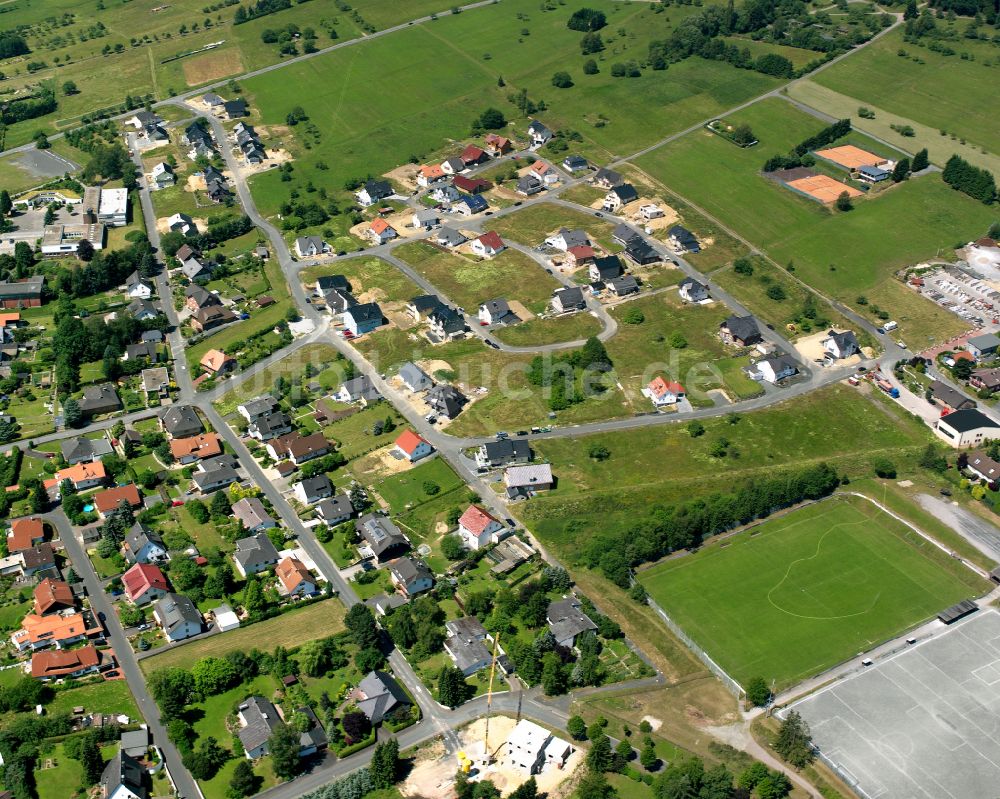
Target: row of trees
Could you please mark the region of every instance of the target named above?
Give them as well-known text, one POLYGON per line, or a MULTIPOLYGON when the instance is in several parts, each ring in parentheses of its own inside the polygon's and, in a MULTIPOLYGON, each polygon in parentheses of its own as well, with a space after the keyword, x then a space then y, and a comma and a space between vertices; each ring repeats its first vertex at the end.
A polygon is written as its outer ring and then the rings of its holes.
POLYGON ((956 154, 952 156, 947 162, 942 176, 944 181, 953 188, 966 194, 986 204, 993 203, 997 196, 997 191, 994 176, 988 170, 976 167, 966 161, 956 154))
MULTIPOLYGON (((9 125, 46 115, 56 110, 58 105, 55 93, 52 89, 42 89, 39 93, 32 97, 6 103, 0 107, 0 124, 9 125)), ((2 39, 0 39, 0 46, 2 46, 2 39)))

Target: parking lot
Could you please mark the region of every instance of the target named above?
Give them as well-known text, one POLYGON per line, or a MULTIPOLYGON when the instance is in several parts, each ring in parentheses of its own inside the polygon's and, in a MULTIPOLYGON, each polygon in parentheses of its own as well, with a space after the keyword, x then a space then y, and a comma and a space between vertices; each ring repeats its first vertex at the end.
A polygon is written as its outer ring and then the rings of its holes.
POLYGON ((960 317, 980 326, 999 323, 994 319, 1000 319, 1000 293, 989 283, 983 280, 972 271, 958 266, 943 266, 921 275, 919 279, 910 281, 910 286, 924 296, 960 317))
POLYGON ((982 610, 931 637, 793 705, 809 725, 820 753, 861 796, 871 799, 981 799, 996 796, 1000 777, 1000 611, 982 610))

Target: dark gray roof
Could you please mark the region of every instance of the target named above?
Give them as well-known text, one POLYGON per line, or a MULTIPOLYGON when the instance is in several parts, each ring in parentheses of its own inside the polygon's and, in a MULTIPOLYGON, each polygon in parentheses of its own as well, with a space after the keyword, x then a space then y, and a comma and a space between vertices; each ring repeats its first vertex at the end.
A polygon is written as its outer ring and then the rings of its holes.
POLYGON ((695 236, 688 230, 681 226, 677 225, 669 228, 668 235, 676 239, 685 249, 692 249, 698 247, 698 242, 695 236))
POLYGON ((243 566, 244 570, 256 568, 263 565, 272 565, 278 561, 279 555, 274 545, 264 532, 237 540, 233 557, 243 566))
POLYGON ((569 306, 580 305, 584 303, 584 299, 582 291, 579 287, 570 287, 557 290, 553 294, 553 296, 559 298, 561 304, 564 308, 569 306))
POLYGON ((262 435, 269 435, 276 431, 283 430, 291 426, 291 418, 287 412, 283 411, 275 411, 259 418, 252 423, 255 431, 262 435))
POLYGON ((455 173, 459 173, 465 169, 465 164, 460 157, 451 157, 444 160, 443 165, 447 165, 455 173))
POLYGON ((242 408, 252 417, 262 416, 278 409, 278 403, 276 399, 269 395, 265 395, 254 398, 242 404, 242 408))
POLYGON ((493 318, 498 319, 503 317, 511 312, 508 302, 504 299, 497 298, 481 304, 481 308, 486 310, 493 318))
POLYGON ((389 567, 396 577, 405 584, 407 584, 415 580, 425 578, 433 580, 433 574, 424 562, 408 556, 403 556, 392 561, 389 567))
POLYGON ((121 404, 113 384, 109 383, 84 387, 82 398, 78 401, 81 411, 88 412, 102 412, 108 409, 118 408, 121 404))
POLYGON ((206 471, 200 471, 196 472, 192 475, 192 479, 200 489, 204 489, 208 487, 220 485, 227 485, 238 481, 238 475, 230 466, 222 466, 222 467, 206 471))
POLYGON ((469 616, 444 622, 446 627, 450 635, 457 635, 469 638, 477 638, 481 639, 485 637, 488 632, 476 616, 469 616))
POLYGON ((622 203, 626 203, 638 199, 638 194, 634 187, 630 184, 627 183, 615 186, 609 191, 616 195, 622 203))
POLYGON ((125 542, 131 552, 136 553, 140 551, 148 544, 153 544, 165 549, 163 540, 158 532, 146 526, 138 521, 128 532, 125 538, 125 542))
POLYGON ((382 312, 378 303, 363 303, 351 307, 346 311, 356 322, 369 321, 376 321, 381 322, 382 318, 382 312))
POLYGON ((857 349, 859 344, 853 331, 846 331, 838 333, 830 331, 828 335, 829 339, 833 340, 840 350, 857 349))
POLYGON ((619 223, 614 229, 612 233, 612 238, 624 244, 640 235, 628 225, 624 223, 619 223))
POLYGON ((564 227, 559 230, 559 234, 563 239, 567 248, 583 245, 587 245, 591 242, 585 231, 581 229, 568 229, 564 227))
POLYGON ((279 724, 281 720, 275 707, 270 701, 260 696, 252 696, 239 706, 239 713, 247 724, 238 731, 238 736, 245 750, 252 751, 267 743, 275 727, 279 724))
POLYGON ((635 278, 631 275, 619 276, 608 281, 608 285, 615 293, 619 295, 627 293, 633 293, 638 290, 638 284, 635 278))
POLYGON ((186 622, 200 626, 202 622, 202 617, 196 606, 188 597, 175 593, 166 593, 153 606, 155 615, 167 634, 186 622))
POLYGON ((387 181, 369 180, 364 184, 364 188, 368 194, 373 199, 380 199, 391 196, 393 193, 392 185, 387 181))
POLYGON ((531 455, 530 445, 526 439, 506 439, 501 441, 488 441, 483 445, 488 459, 491 463, 501 463, 513 460, 530 459, 531 455))
POLYGON ((357 700, 358 707, 369 719, 373 724, 377 724, 388 714, 400 705, 410 705, 411 701, 405 692, 392 676, 383 671, 372 671, 361 680, 358 690, 366 698, 357 700))
POLYGON ((529 191, 541 188, 542 184, 538 178, 531 174, 527 174, 520 177, 517 182, 517 187, 518 191, 529 191))
POLYGON ((324 500, 317 505, 317 511, 322 518, 327 519, 339 518, 346 515, 350 516, 354 514, 354 509, 349 497, 347 494, 339 494, 335 496, 324 500))
POLYGON ((623 177, 619 172, 605 168, 599 168, 593 177, 594 182, 602 181, 600 182, 607 181, 610 185, 615 186, 620 185, 623 181, 623 177))
POLYGON ((939 420, 960 433, 967 432, 976 429, 986 427, 1000 429, 999 425, 980 411, 976 409, 964 409, 955 411, 951 413, 939 420))
POLYGON ((592 265, 601 280, 608 280, 620 276, 623 271, 622 264, 617 256, 612 255, 604 257, 597 258, 592 265))
POLYGON ((166 409, 161 416, 161 421, 164 428, 167 432, 173 434, 175 430, 183 430, 185 431, 196 428, 199 432, 203 429, 201 421, 193 406, 187 405, 174 405, 166 409))
POLYGON ((445 642, 445 646, 452 657, 457 667, 463 671, 468 671, 476 667, 482 668, 482 664, 488 664, 492 658, 491 652, 481 639, 462 635, 450 635, 445 642))
POLYGON ((241 98, 224 102, 224 106, 225 112, 230 119, 248 116, 247 105, 245 100, 241 98))
POLYGON ((647 241, 638 235, 627 241, 625 253, 628 258, 637 263, 642 264, 659 261, 660 257, 647 241))
POLYGON ((938 380, 933 380, 930 387, 933 398, 956 410, 967 408, 975 408, 977 403, 954 388, 938 380))
POLYGON ((466 240, 466 237, 456 230, 448 227, 442 227, 437 233, 437 238, 439 242, 455 245, 460 244, 466 240))
POLYGON ((740 317, 736 316, 730 316, 723 324, 729 331, 733 337, 743 341, 759 337, 759 328, 755 319, 751 316, 740 317))
POLYGON ((382 555, 388 552, 402 551, 410 547, 407 540, 396 525, 387 517, 373 513, 368 513, 358 519, 356 527, 358 533, 368 545, 378 559, 382 559, 382 555))
POLYGON ((145 769, 133 758, 121 750, 110 760, 103 770, 100 783, 106 796, 110 796, 122 785, 132 793, 144 799, 148 794, 145 784, 145 769))
POLYGON ((332 290, 340 290, 351 291, 351 284, 344 275, 336 274, 334 275, 322 276, 317 279, 317 290, 321 292, 332 290))
POLYGON ((274 519, 268 514, 264 505, 258 497, 245 497, 232 505, 233 515, 248 529, 252 529, 263 524, 274 523, 274 519))
POLYGON ((463 394, 451 385, 443 384, 438 384, 429 391, 425 398, 427 405, 450 419, 458 415, 468 400, 463 394))
POLYGON ((535 133, 546 134, 551 135, 552 133, 549 128, 538 120, 532 120, 528 126, 528 132, 535 133))
POLYGON ((454 308, 442 304, 432 311, 429 318, 432 323, 441 327, 445 333, 450 334, 460 332, 465 329, 465 321, 463 316, 454 308))
POLYGON ((92 459, 98 459, 106 455, 111 454, 113 450, 111 445, 106 438, 90 439, 80 436, 75 438, 65 439, 59 444, 63 457, 69 462, 85 458, 92 459))
POLYGON ((688 277, 681 281, 679 285, 680 288, 687 288, 690 293, 699 293, 703 291, 707 291, 707 286, 692 278, 688 277))
POLYGON ((408 385, 417 387, 432 384, 431 378, 419 367, 415 364, 411 362, 407 362, 400 367, 398 371, 399 377, 408 385))
POLYGON ((588 630, 597 630, 597 625, 581 611, 579 600, 573 597, 567 599, 552 602, 547 609, 547 618, 549 627, 557 641, 563 641, 576 636, 588 630))
POLYGON ((300 482, 303 488, 306 497, 314 497, 325 492, 329 492, 333 490, 333 486, 329 478, 324 473, 313 477, 304 479, 300 482))
POLYGON ((341 389, 346 391, 350 397, 371 400, 377 399, 381 396, 369 377, 364 374, 346 381, 342 384, 341 389))

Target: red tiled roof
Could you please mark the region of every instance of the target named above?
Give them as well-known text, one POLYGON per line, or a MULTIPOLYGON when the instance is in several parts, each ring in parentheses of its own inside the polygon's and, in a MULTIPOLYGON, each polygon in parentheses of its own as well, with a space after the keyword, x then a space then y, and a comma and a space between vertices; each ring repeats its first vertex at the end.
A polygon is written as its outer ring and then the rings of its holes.
POLYGON ((185 438, 170 440, 170 451, 174 458, 179 459, 194 454, 201 459, 216 456, 222 453, 221 439, 217 433, 211 432, 185 438))
POLYGON ((424 439, 412 430, 407 430, 398 437, 395 441, 395 446, 410 456, 421 443, 427 443, 424 439))
POLYGON ((487 247, 496 250, 504 249, 504 244, 499 234, 494 231, 488 231, 477 238, 481 243, 487 247))
POLYGON ((483 150, 477 146, 469 144, 462 152, 459 157, 466 163, 471 163, 479 160, 486 154, 483 150))
POLYGON ((74 607, 74 599, 72 590, 68 583, 50 578, 44 578, 34 589, 34 608, 36 615, 42 616, 55 606, 74 607))
POLYGON ((304 564, 298 559, 294 557, 285 557, 276 567, 275 572, 287 591, 293 591, 304 581, 308 581, 315 584, 315 581, 311 574, 304 564))
POLYGON ((582 260, 593 259, 596 254, 592 246, 586 245, 580 245, 569 248, 567 252, 577 260, 582 260))
POLYGON ((482 191, 487 190, 492 187, 492 183, 484 179, 478 178, 472 178, 461 175, 456 175, 453 180, 454 187, 462 191, 471 192, 482 191))
POLYGON ((373 220, 370 226, 371 230, 377 234, 379 234, 392 229, 392 226, 384 219, 380 217, 373 220))
POLYGON ((61 470, 56 473, 54 479, 56 484, 61 483, 63 480, 68 479, 75 484, 97 478, 106 479, 106 472, 103 463, 99 461, 89 463, 80 463, 61 470))
POLYGON ((165 577, 160 569, 152 564, 140 564, 135 565, 125 572, 121 578, 128 598, 133 600, 141 596, 153 587, 165 591, 169 588, 165 577))
POLYGON ((94 495, 93 502, 100 513, 104 514, 115 510, 124 499, 133 508, 141 506, 142 498, 135 484, 129 484, 105 490, 94 495))
POLYGON ((481 507, 474 505, 470 505, 468 509, 463 513, 459 520, 460 525, 475 535, 479 535, 491 525, 489 524, 498 522, 498 520, 481 507))
POLYGON ((37 518, 32 517, 14 520, 11 525, 11 530, 7 536, 7 543, 8 553, 14 553, 29 549, 44 538, 44 527, 42 521, 37 518))
POLYGON ((94 646, 88 646, 80 649, 45 651, 34 653, 31 662, 31 674, 33 678, 53 677, 76 673, 84 669, 96 667, 100 661, 100 655, 94 646))
POLYGON ((657 377, 648 384, 649 390, 657 396, 662 396, 668 393, 679 395, 684 393, 684 388, 680 383, 672 381, 668 382, 661 377, 657 377))

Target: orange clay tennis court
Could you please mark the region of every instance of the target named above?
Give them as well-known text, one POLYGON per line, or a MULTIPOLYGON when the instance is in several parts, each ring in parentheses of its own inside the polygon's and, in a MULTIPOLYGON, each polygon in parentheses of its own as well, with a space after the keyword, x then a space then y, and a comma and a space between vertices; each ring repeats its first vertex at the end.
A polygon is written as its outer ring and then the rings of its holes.
POLYGON ((786 185, 803 193, 823 203, 834 203, 840 195, 845 192, 852 198, 862 196, 863 192, 833 179, 825 175, 815 175, 810 177, 806 177, 788 182, 786 185))
POLYGON ((817 151, 816 155, 833 162, 849 170, 856 170, 862 166, 876 166, 886 161, 886 159, 852 145, 845 145, 817 151))

